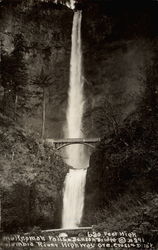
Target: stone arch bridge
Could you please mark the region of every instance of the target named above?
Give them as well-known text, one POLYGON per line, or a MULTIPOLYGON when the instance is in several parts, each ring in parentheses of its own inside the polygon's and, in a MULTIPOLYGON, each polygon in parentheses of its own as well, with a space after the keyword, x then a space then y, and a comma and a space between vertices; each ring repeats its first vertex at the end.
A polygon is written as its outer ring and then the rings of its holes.
POLYGON ((95 148, 94 144, 96 144, 96 143, 101 141, 101 139, 99 138, 72 138, 56 139, 48 139, 50 138, 46 139, 47 142, 52 143, 53 147, 57 150, 59 150, 67 146, 74 144, 81 144, 86 145, 92 148, 95 148))

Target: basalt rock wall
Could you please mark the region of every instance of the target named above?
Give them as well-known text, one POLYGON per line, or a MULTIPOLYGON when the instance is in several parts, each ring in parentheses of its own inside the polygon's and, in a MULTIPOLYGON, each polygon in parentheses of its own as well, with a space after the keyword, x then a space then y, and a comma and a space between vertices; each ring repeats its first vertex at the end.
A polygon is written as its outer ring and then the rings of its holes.
MULTIPOLYGON (((155 17, 152 13, 151 6, 141 5, 136 4, 131 8, 127 5, 117 4, 113 1, 109 1, 105 2, 101 1, 97 2, 85 1, 83 5, 82 34, 83 60, 84 71, 83 73, 85 85, 85 103, 84 126, 84 132, 86 136, 101 136, 112 129, 111 118, 102 119, 104 113, 108 116, 111 109, 118 124, 134 110, 138 102, 143 89, 143 85, 141 79, 144 74, 142 69, 144 65, 149 63, 152 55, 152 50, 151 39, 156 33, 155 17)), ((47 88, 46 95, 46 130, 45 137, 51 137, 62 138, 65 121, 69 75, 69 66, 71 46, 71 32, 73 15, 73 11, 65 6, 60 5, 56 5, 51 2, 38 2, 30 1, 27 5, 22 1, 3 1, 0 8, 1 14, 1 35, 4 49, 10 54, 14 48, 13 39, 16 34, 22 34, 26 43, 25 61, 27 66, 28 76, 28 88, 31 93, 28 98, 28 107, 29 112, 20 112, 19 122, 27 129, 41 132, 42 103, 41 90, 36 86, 32 86, 32 80, 39 75, 42 68, 51 78, 52 84, 47 88)), ((1 86, 1 96, 3 96, 3 89, 1 86)))

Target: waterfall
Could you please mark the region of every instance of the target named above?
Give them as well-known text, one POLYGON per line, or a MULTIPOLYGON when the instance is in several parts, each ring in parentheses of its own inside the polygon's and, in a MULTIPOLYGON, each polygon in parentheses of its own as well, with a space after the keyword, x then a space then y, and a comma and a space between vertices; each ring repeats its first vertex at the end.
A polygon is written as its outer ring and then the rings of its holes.
MULTIPOLYGON (((82 70, 82 59, 81 36, 81 30, 82 12, 78 11, 74 13, 72 32, 72 45, 71 49, 70 72, 70 77, 68 97, 67 120, 67 128, 65 136, 69 138, 83 138, 82 126, 82 122, 84 107, 83 83, 82 70)), ((73 145, 66 147, 67 163, 75 169, 70 169, 70 170, 65 179, 64 188, 63 208, 62 223, 62 228, 74 228, 79 226, 81 221, 83 208, 84 204, 84 193, 86 178, 86 173, 88 171, 83 168, 87 167, 87 161, 83 145, 73 145)))
MULTIPOLYGON (((74 13, 72 33, 72 46, 71 50, 70 73, 70 79, 68 97, 67 121, 67 126, 66 137, 71 138, 81 138, 83 137, 82 128, 82 122, 84 107, 83 85, 82 68, 82 59, 81 36, 81 25, 82 13, 83 12, 79 11, 74 13)), ((66 152, 68 160, 67 163, 72 166, 76 168, 83 168, 83 163, 84 165, 85 161, 83 146, 79 145, 73 145, 72 147, 68 147, 66 148, 66 152)))
POLYGON ((64 2, 61 0, 54 0, 54 3, 58 4, 58 3, 66 5, 68 8, 74 9, 75 7, 75 0, 68 0, 64 2))
POLYGON ((65 181, 65 189, 63 202, 64 206, 63 213, 63 223, 62 227, 65 228, 75 228, 79 226, 82 218, 82 214, 84 203, 84 191, 86 179, 86 170, 82 169, 78 170, 75 170, 71 169, 67 175, 65 181))

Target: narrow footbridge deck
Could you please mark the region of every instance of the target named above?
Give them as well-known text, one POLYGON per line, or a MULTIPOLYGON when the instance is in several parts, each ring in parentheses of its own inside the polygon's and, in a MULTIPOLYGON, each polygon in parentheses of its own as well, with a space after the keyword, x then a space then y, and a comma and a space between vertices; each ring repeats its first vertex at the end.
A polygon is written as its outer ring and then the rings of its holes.
POLYGON ((66 146, 74 144, 83 144, 91 147, 94 148, 94 147, 93 143, 94 144, 101 141, 101 139, 99 138, 69 138, 57 139, 53 139, 47 138, 46 141, 48 142, 53 144, 51 145, 55 145, 53 146, 58 150, 66 146))
POLYGON ((46 139, 46 140, 53 143, 93 143, 100 142, 101 139, 99 138, 71 138, 55 139, 51 139, 50 138, 46 139))

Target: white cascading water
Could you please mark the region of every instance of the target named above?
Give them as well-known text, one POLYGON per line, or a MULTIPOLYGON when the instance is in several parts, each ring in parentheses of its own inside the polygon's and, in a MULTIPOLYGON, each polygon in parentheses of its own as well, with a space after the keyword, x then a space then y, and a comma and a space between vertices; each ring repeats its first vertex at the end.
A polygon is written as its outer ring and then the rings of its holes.
MULTIPOLYGON (((70 73, 70 78, 68 98, 67 121, 67 125, 66 138, 83 138, 82 126, 82 122, 84 107, 83 83, 82 70, 82 59, 81 36, 81 30, 82 12, 78 11, 74 13, 72 32, 72 46, 71 50, 70 73)), ((87 161, 83 146, 81 145, 72 145, 67 147, 66 146, 67 163, 74 168, 70 169, 65 179, 64 188, 63 206, 62 223, 62 228, 75 228, 79 226, 81 221, 84 203, 84 192, 86 180, 86 176, 87 170, 83 168, 87 166, 87 161)))
POLYGON ((62 227, 67 229, 70 228, 76 228, 80 226, 84 204, 84 193, 86 177, 86 170, 82 169, 78 170, 75 170, 71 169, 67 175, 65 181, 65 186, 64 195, 63 206, 64 204, 63 210, 62 227))
POLYGON ((61 0, 54 0, 54 3, 58 4, 58 3, 66 5, 68 8, 74 9, 75 7, 75 0, 68 0, 64 2, 61 0))

